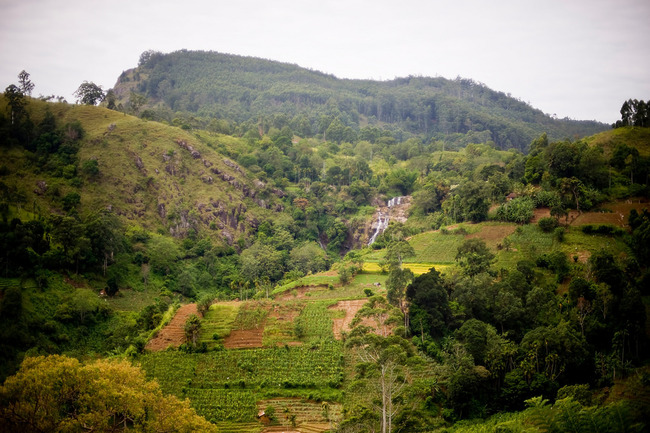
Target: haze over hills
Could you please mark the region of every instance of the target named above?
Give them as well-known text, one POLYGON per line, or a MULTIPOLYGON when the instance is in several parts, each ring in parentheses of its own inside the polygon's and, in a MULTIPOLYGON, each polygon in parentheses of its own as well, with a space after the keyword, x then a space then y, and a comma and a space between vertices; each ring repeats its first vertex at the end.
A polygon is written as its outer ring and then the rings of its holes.
POLYGON ((316 136, 338 142, 352 142, 367 135, 369 128, 377 127, 391 130, 402 138, 417 135, 426 140, 433 138, 449 143, 492 142, 500 149, 515 148, 524 151, 534 138, 546 132, 551 139, 576 138, 592 134, 610 127, 598 122, 554 118, 507 94, 494 91, 470 79, 450 79, 412 76, 386 81, 341 79, 294 65, 256 58, 211 52, 183 50, 167 54, 152 51, 143 53, 138 66, 123 73, 114 87, 116 105, 135 108, 147 117, 171 122, 182 114, 205 126, 212 122, 212 126, 228 133, 233 128, 283 126, 288 124, 297 135, 304 137, 316 136), (226 122, 216 123, 215 118, 226 122))

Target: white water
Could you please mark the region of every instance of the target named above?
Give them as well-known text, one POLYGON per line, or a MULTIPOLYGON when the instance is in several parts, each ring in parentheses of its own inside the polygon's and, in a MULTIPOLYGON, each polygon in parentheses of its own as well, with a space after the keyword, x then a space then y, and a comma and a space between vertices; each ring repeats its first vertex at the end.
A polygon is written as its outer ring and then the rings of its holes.
MULTIPOLYGON (((389 214, 378 210, 377 225, 374 232, 370 238, 368 244, 368 246, 372 245, 375 241, 378 236, 385 231, 388 226, 389 220, 389 214)), ((398 197, 394 197, 389 200, 386 207, 390 208, 394 206, 400 205, 403 198, 402 196, 398 197)))

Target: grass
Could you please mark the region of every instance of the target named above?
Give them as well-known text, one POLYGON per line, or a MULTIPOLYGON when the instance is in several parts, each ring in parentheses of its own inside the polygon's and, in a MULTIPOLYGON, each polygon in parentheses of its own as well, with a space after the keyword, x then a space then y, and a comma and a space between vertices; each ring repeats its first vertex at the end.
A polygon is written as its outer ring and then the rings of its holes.
POLYGON ((235 303, 221 303, 211 305, 209 309, 205 314, 201 323, 201 333, 199 341, 204 342, 210 347, 216 343, 215 336, 219 339, 223 339, 229 335, 239 311, 239 304, 235 303))
POLYGON ((338 283, 338 276, 333 274, 329 273, 322 273, 311 275, 306 276, 294 281, 275 288, 272 292, 273 295, 276 295, 298 287, 307 286, 325 285, 338 283))
POLYGON ((465 234, 444 234, 439 231, 427 232, 415 235, 409 240, 409 242, 417 254, 406 262, 421 263, 432 263, 449 264, 454 263, 458 247, 465 241, 465 234))
POLYGON ((565 233, 565 240, 557 247, 570 256, 581 251, 588 251, 592 253, 605 249, 615 256, 623 254, 628 254, 629 250, 622 237, 601 235, 593 235, 583 233, 580 227, 572 227, 565 233))
POLYGON ((141 309, 156 302, 156 300, 160 295, 159 290, 151 290, 139 291, 128 289, 120 289, 117 295, 106 300, 112 308, 117 311, 130 311, 137 312, 143 310, 141 309))

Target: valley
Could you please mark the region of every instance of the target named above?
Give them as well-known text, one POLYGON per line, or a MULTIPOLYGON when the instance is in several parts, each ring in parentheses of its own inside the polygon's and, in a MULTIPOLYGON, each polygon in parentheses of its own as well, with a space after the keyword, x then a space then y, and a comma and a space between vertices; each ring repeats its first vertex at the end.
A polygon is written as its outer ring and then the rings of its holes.
POLYGON ((641 431, 650 424, 650 283, 650 135, 644 101, 625 101, 638 111, 613 125, 553 119, 524 103, 469 80, 415 77, 385 81, 344 80, 281 63, 214 53, 184 51, 167 54, 145 52, 138 67, 124 72, 99 106, 49 102, 8 87, 0 102, 0 431, 181 431, 338 433, 447 432, 641 431))

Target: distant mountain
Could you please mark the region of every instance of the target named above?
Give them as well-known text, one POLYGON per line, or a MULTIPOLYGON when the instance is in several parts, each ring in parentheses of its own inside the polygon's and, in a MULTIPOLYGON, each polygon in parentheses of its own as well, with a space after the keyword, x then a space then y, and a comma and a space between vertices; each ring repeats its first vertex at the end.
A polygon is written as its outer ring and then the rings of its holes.
POLYGON ((340 79, 335 76, 276 61, 211 52, 181 50, 171 53, 145 52, 141 57, 139 66, 124 72, 114 86, 115 104, 141 116, 171 122, 176 121, 191 127, 193 122, 203 127, 210 125, 221 132, 242 134, 251 129, 266 131, 271 127, 281 128, 287 125, 297 135, 304 137, 316 136, 337 142, 376 139, 382 130, 389 130, 398 141, 414 136, 463 145, 472 142, 493 142, 499 148, 515 148, 525 151, 532 140, 546 131, 550 140, 588 136, 607 129, 609 125, 597 122, 554 118, 507 94, 495 91, 470 79, 450 79, 412 76, 386 81, 340 79))

